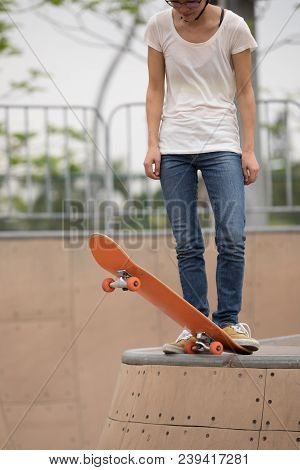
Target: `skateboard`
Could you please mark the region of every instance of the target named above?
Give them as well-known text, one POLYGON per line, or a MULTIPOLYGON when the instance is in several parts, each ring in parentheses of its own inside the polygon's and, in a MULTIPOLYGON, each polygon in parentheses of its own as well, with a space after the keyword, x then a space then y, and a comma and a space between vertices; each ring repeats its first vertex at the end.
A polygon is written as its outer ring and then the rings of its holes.
POLYGON ((198 353, 209 353, 218 355, 225 351, 241 354, 252 354, 252 352, 238 344, 226 333, 197 309, 156 277, 135 263, 115 241, 103 234, 94 234, 90 237, 89 244, 93 256, 98 264, 105 270, 111 273, 115 278, 105 278, 102 283, 102 289, 106 292, 112 292, 117 288, 127 291, 135 292, 144 298, 183 327, 187 328, 192 332, 196 339, 188 341, 185 347, 185 353, 193 354, 198 353))

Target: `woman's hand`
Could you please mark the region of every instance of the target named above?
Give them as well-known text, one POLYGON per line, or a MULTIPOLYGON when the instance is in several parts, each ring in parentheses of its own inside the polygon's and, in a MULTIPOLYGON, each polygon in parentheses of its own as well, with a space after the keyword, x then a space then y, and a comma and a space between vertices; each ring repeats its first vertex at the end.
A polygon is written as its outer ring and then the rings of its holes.
POLYGON ((160 150, 158 145, 154 145, 156 146, 149 146, 147 154, 144 163, 145 172, 148 177, 155 180, 159 180, 160 178, 160 165, 161 157, 160 150), (153 166, 154 164, 154 168, 153 170, 153 166))
POLYGON ((249 185, 253 183, 257 178, 259 171, 260 167, 258 163, 255 155, 253 151, 243 151, 242 154, 242 168, 244 176, 244 185, 249 185))

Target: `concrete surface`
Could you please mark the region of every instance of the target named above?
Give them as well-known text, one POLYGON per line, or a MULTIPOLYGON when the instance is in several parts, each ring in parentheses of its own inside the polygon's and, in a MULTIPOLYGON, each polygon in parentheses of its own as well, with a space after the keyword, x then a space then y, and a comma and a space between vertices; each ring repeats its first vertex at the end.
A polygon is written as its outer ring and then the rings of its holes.
MULTIPOLYGON (((166 342, 174 340, 181 330, 176 324, 138 296, 131 293, 117 292, 113 295, 103 293, 100 286, 107 274, 98 267, 90 254, 86 240, 79 239, 74 245, 61 238, 37 238, 31 239, 0 239, 0 274, 1 296, 0 329, 0 445, 8 449, 92 449, 96 447, 107 416, 112 394, 116 386, 122 352, 134 349, 159 347, 166 342)), ((300 262, 300 232, 261 232, 247 232, 245 277, 242 309, 239 320, 250 325, 254 337, 259 338, 300 333, 299 296, 300 262)), ((117 240, 135 260, 181 294, 173 238, 162 236, 131 241, 122 239, 117 240)), ((205 256, 209 288, 208 293, 211 311, 216 307, 215 271, 217 254, 212 233, 204 236, 206 248, 205 256)), ((292 356, 291 351, 286 349, 287 356, 292 356)))
POLYGON ((171 366, 182 365, 200 367, 236 367, 271 368, 281 368, 296 369, 300 368, 300 334, 297 335, 260 340, 261 348, 251 355, 244 356, 225 352, 219 356, 213 356, 209 354, 197 354, 193 355, 181 354, 164 354, 161 348, 154 348, 136 349, 125 351, 122 356, 122 362, 126 364, 137 365, 150 365, 159 364, 171 366))
POLYGON ((124 352, 122 359, 122 364, 110 409, 99 443, 99 449, 217 449, 222 450, 249 449, 300 449, 300 405, 299 394, 300 372, 300 334, 287 337, 270 338, 261 341, 262 348, 251 356, 241 356, 224 352, 221 356, 176 354, 164 355, 159 348, 136 349, 124 352))

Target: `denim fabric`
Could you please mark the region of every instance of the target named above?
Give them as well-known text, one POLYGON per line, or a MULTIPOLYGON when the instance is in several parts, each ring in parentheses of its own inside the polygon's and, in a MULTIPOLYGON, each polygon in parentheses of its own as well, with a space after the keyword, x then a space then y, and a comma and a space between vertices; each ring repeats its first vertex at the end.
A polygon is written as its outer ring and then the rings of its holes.
POLYGON ((217 310, 212 313, 212 321, 221 327, 237 323, 242 301, 242 292, 244 273, 245 230, 245 200, 244 181, 241 160, 241 154, 229 151, 214 152, 189 155, 161 155, 160 180, 166 209, 175 239, 179 274, 184 298, 208 317, 210 312, 207 297, 207 281, 204 256, 205 247, 201 229, 197 214, 198 194, 197 190, 198 180, 197 170, 201 171, 214 214, 215 224, 215 242, 218 250, 216 276, 216 281, 218 300, 217 310))

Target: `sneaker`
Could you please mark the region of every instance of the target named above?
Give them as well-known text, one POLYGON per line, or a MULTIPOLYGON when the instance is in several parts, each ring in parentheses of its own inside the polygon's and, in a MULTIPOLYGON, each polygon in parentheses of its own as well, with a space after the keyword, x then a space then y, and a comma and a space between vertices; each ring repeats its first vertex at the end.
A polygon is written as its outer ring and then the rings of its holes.
POLYGON ((191 338, 196 341, 195 335, 194 337, 189 330, 183 330, 182 332, 174 342, 165 344, 163 345, 162 350, 165 354, 176 354, 184 353, 184 347, 187 342, 191 340, 191 338))
POLYGON ((228 325, 222 328, 230 337, 240 345, 252 351, 256 351, 260 348, 260 343, 255 339, 251 337, 251 331, 249 326, 245 323, 238 323, 236 324, 228 325))

